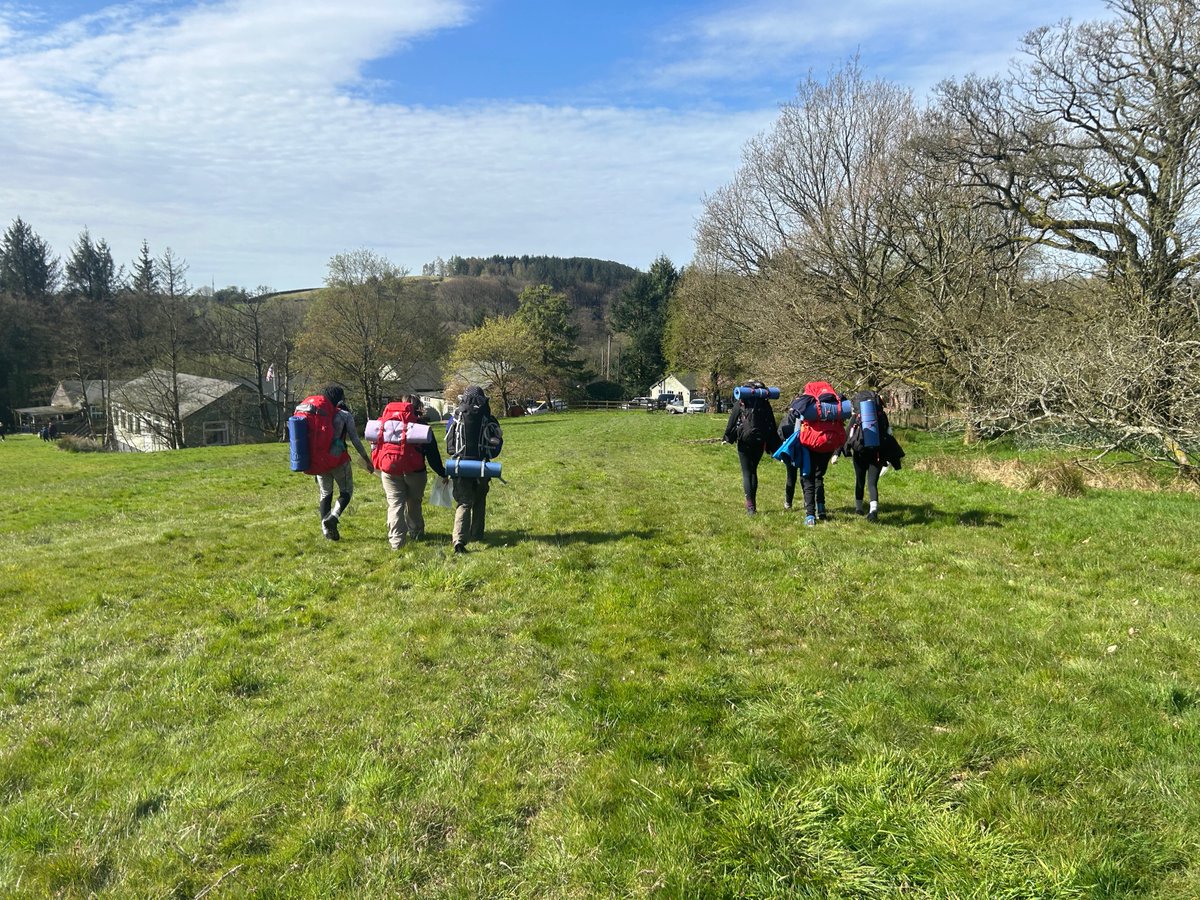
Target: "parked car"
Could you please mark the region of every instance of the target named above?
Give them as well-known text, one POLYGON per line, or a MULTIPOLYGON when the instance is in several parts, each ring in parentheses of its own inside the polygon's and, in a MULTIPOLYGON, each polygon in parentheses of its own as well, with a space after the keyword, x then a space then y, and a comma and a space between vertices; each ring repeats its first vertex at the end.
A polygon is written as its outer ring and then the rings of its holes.
POLYGON ((624 409, 651 409, 654 405, 654 401, 649 397, 636 397, 622 404, 624 409))
POLYGON ((543 414, 550 412, 559 412, 567 409, 567 404, 564 400, 555 398, 550 400, 544 400, 527 408, 525 412, 529 415, 543 414))
POLYGON ((685 403, 682 398, 677 398, 666 405, 666 410, 673 414, 700 413, 708 412, 707 401, 701 398, 695 398, 685 403))

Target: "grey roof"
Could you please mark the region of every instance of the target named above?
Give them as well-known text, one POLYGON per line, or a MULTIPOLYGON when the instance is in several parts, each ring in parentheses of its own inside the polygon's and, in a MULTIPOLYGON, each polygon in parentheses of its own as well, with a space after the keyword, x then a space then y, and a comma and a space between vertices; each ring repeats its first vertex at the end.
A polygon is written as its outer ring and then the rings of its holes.
MULTIPOLYGON (((52 405, 69 406, 74 412, 82 409, 85 392, 84 384, 77 380, 65 380, 60 382, 52 397, 52 405)), ((103 406, 104 384, 99 378, 86 381, 86 397, 88 405, 94 407, 103 406)), ((109 383, 109 390, 119 388, 123 382, 114 381, 109 383)))
POLYGON ((665 382, 669 378, 674 378, 682 384, 690 392, 696 391, 699 381, 697 374, 693 372, 681 372, 683 373, 667 372, 657 383, 665 382))
MULTIPOLYGON (((153 369, 113 391, 114 400, 128 409, 160 415, 166 415, 171 407, 172 380, 170 372, 162 369, 153 369)), ((207 406, 244 386, 232 381, 182 373, 178 373, 179 405, 181 418, 185 419, 207 406)))

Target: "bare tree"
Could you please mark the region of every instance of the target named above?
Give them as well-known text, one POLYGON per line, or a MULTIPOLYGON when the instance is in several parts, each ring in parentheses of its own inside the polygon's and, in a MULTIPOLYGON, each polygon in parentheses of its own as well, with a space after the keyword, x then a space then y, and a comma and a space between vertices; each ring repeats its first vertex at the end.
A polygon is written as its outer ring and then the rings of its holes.
POLYGON ((893 321, 895 300, 911 274, 891 217, 891 198, 902 191, 910 172, 896 156, 907 140, 915 115, 910 93, 883 81, 866 81, 856 59, 822 83, 809 77, 793 101, 784 106, 773 130, 749 143, 734 181, 707 200, 698 238, 730 271, 750 279, 744 311, 755 340, 800 379, 817 368, 840 379, 879 382, 887 332, 893 321), (803 348, 819 348, 819 357, 803 358, 797 353, 803 348))
POLYGON ((447 337, 428 288, 405 283, 407 272, 371 250, 362 249, 332 257, 325 287, 310 308, 298 347, 306 371, 323 380, 340 382, 352 387, 370 410, 382 409, 385 383, 408 383, 437 362, 447 347, 447 337))
MULTIPOLYGON (((1106 334, 1159 348, 1184 347, 1198 332, 1196 309, 1188 284, 1200 267, 1200 220, 1200 13, 1192 0, 1111 0, 1114 20, 1076 25, 1066 22, 1032 31, 1025 39, 1025 58, 1007 79, 970 78, 941 85, 939 107, 948 136, 946 155, 987 203, 1018 216, 1026 227, 1019 239, 1040 244, 1069 258, 1086 261, 1121 301, 1114 313, 1133 329, 1109 327, 1089 332, 1095 339, 1106 334)), ((1162 364, 1152 370, 1112 348, 1092 348, 1103 359, 1131 364, 1122 381, 1136 402, 1125 408, 1130 418, 1116 431, 1163 433, 1170 456, 1182 465, 1192 465, 1196 452, 1171 434, 1184 434, 1189 423, 1179 418, 1180 396, 1196 378, 1183 357, 1151 353, 1162 364)))
POLYGON ((701 246, 691 264, 684 269, 671 301, 664 339, 664 348, 669 364, 679 370, 697 372, 706 378, 706 394, 714 405, 720 402, 724 390, 751 367, 753 354, 745 319, 738 314, 739 306, 737 300, 746 277, 723 269, 715 255, 701 246))
POLYGON ((285 313, 285 301, 274 295, 270 288, 260 286, 256 291, 230 290, 225 292, 223 302, 214 305, 208 318, 209 343, 221 350, 222 365, 228 376, 242 379, 256 388, 259 425, 265 433, 280 434, 281 423, 272 401, 281 393, 277 387, 285 382, 294 334, 289 334, 289 326, 294 320, 285 313))
POLYGON ((131 347, 140 368, 147 369, 145 391, 155 394, 152 405, 158 414, 162 439, 172 450, 186 447, 183 410, 189 397, 189 382, 181 377, 196 359, 203 337, 203 321, 195 296, 186 279, 188 265, 168 248, 153 263, 154 278, 148 282, 150 293, 143 297, 145 321, 143 338, 131 347))

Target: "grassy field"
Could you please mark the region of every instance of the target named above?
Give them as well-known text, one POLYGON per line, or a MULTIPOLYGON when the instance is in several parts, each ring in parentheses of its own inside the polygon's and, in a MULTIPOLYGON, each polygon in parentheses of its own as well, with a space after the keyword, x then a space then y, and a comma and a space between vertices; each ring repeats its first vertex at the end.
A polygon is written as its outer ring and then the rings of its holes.
MULTIPOLYGON (((427 507, 429 540, 394 553, 386 545, 382 488, 361 471, 340 544, 321 540, 311 479, 289 474, 283 445, 132 455, 68 454, 27 436, 0 445, 0 897, 934 897, 1200 897, 1200 663, 1195 495, 1099 491, 1073 499, 907 469, 882 481, 882 519, 876 526, 852 515, 849 464, 830 469, 831 521, 813 530, 782 509, 783 467, 765 463, 757 518, 743 513, 736 453, 716 443, 722 419, 609 412, 553 415, 506 423, 505 477, 489 497, 489 541, 463 558, 449 554, 450 512, 427 507)), ((970 454, 949 439, 908 434, 909 462, 970 454)))

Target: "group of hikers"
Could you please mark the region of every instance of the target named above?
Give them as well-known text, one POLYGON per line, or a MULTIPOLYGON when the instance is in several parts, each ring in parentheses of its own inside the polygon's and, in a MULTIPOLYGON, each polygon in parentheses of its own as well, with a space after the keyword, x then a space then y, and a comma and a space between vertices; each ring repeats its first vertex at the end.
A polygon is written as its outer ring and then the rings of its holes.
MULTIPOLYGON (((431 495, 434 501, 455 508, 451 542, 454 553, 465 553, 470 542, 483 539, 490 478, 499 476, 501 466, 493 461, 503 446, 502 430, 481 387, 467 386, 446 423, 446 463, 419 396, 407 395, 386 405, 377 418, 367 421, 368 450, 360 436, 342 386, 332 385, 300 402, 288 426, 293 469, 315 476, 319 494, 318 509, 323 536, 332 541, 340 540, 339 523, 352 498, 354 487, 349 448, 353 446, 370 474, 379 474, 387 504, 387 540, 396 551, 425 537, 423 503, 431 469, 438 480, 431 495)), ((810 382, 793 398, 779 424, 769 400, 779 397, 779 389, 751 380, 737 389, 722 441, 737 446, 747 514, 757 514, 758 467, 767 452, 786 464, 784 510, 791 510, 798 480, 801 486, 807 527, 828 518, 824 480, 829 464, 846 455, 853 462, 855 512, 874 522, 879 518, 878 480, 890 468, 900 470, 904 453, 894 436, 879 392, 862 390, 849 400, 825 381, 810 382)))
POLYGON ((354 489, 349 447, 353 446, 370 474, 379 474, 387 503, 387 535, 390 546, 398 551, 407 543, 425 538, 423 505, 429 467, 440 481, 434 485, 435 498, 449 490, 450 500, 443 503, 454 508, 452 551, 465 554, 468 543, 483 539, 490 478, 499 475, 499 464, 491 462, 502 450, 503 434, 482 388, 468 386, 446 424, 446 448, 450 466, 444 464, 421 399, 411 394, 387 404, 376 419, 368 420, 366 437, 373 447, 369 452, 363 443, 342 387, 330 384, 319 394, 308 397, 298 405, 289 425, 293 469, 315 476, 319 495, 318 509, 324 538, 340 541, 339 523, 351 500, 354 489))
POLYGON ((849 400, 825 381, 811 382, 792 401, 778 426, 769 400, 779 395, 778 388, 768 388, 762 381, 752 381, 735 391, 735 402, 728 419, 723 442, 736 445, 741 469, 746 513, 757 514, 758 468, 764 454, 770 453, 786 465, 784 510, 791 510, 798 478, 801 484, 806 527, 828 518, 824 480, 829 465, 843 455, 851 458, 855 472, 854 499, 856 513, 875 523, 879 511, 878 481, 888 468, 900 470, 904 453, 894 436, 879 392, 862 390, 849 400))

